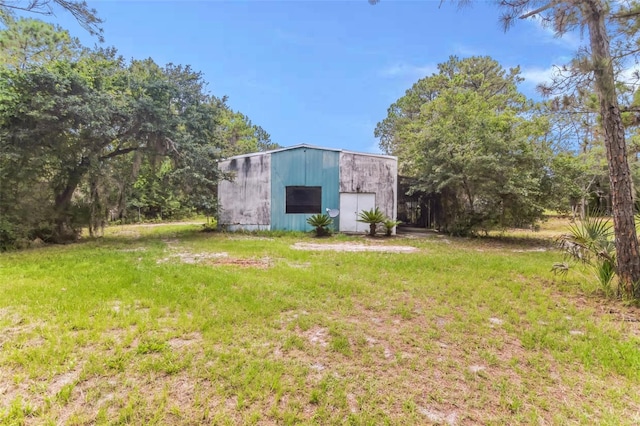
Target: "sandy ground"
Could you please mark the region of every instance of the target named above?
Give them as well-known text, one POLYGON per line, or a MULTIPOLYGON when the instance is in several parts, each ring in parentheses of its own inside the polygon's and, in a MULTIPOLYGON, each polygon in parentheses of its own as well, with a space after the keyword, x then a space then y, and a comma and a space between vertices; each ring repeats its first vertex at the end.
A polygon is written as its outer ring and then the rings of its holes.
POLYGON ((298 250, 327 251, 360 252, 368 251, 375 252, 406 253, 418 252, 419 251, 416 247, 406 246, 380 245, 379 246, 351 243, 328 244, 310 243, 296 243, 291 247, 298 250))

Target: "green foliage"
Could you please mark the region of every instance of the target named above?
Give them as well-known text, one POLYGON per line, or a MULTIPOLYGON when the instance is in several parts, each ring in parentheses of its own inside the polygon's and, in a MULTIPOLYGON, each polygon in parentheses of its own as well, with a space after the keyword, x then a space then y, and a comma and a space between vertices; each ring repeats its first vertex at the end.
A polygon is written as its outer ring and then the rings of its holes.
POLYGON ((448 62, 438 65, 439 73, 419 80, 405 95, 390 107, 387 118, 377 125, 376 132, 382 149, 387 153, 398 156, 400 174, 415 178, 418 182, 411 190, 438 195, 442 214, 437 219, 439 229, 448 233, 462 235, 498 227, 523 226, 533 223, 542 216, 548 176, 549 149, 543 141, 548 127, 547 121, 534 110, 531 103, 516 89, 520 80, 518 67, 506 71, 493 59, 486 57, 473 57, 462 60, 452 56, 448 62))
POLYGON ((370 225, 369 235, 373 237, 376 233, 378 224, 384 223, 387 219, 377 206, 369 210, 364 210, 359 213, 357 221, 364 223, 366 223, 370 225))
POLYGON ((202 232, 213 232, 217 231, 217 220, 207 218, 207 223, 203 224, 202 227, 202 232))
POLYGON ((590 209, 589 205, 596 209, 598 199, 592 201, 592 197, 603 196, 608 193, 609 186, 605 158, 602 149, 594 148, 584 153, 576 154, 569 152, 558 153, 552 160, 551 165, 552 177, 550 190, 553 195, 548 204, 549 208, 562 213, 572 212, 576 215, 585 216, 590 209))
POLYGON ((612 287, 616 272, 616 258, 615 245, 613 239, 613 226, 609 218, 600 216, 586 216, 585 218, 572 224, 569 228, 569 232, 561 236, 558 241, 560 248, 568 259, 587 265, 593 270, 602 290, 608 295, 620 293, 620 289, 612 287))
MULTIPOLYGON (((548 136, 552 142, 554 154, 550 166, 550 184, 548 190, 550 196, 546 204, 549 209, 563 213, 572 213, 573 217, 584 217, 591 211, 605 211, 610 208, 608 201, 611 195, 603 134, 600 128, 597 97, 590 88, 582 88, 573 94, 556 97, 545 103, 542 112, 549 117, 551 128, 548 136)), ((637 161, 630 164, 632 171, 638 171, 637 161)))
POLYGON ((386 217, 383 223, 385 234, 387 236, 391 236, 392 233, 394 228, 398 225, 402 223, 401 221, 394 220, 387 218, 386 217))
POLYGON ((259 126, 253 124, 249 118, 240 112, 233 111, 226 107, 222 112, 220 122, 220 127, 221 137, 224 142, 223 156, 227 157, 249 153, 272 150, 281 147, 277 144, 272 142, 268 133, 259 126))
MULTIPOLYGON (((152 59, 124 61, 113 49, 85 49, 62 28, 31 19, 14 19, 9 16, 6 20, 6 28, 0 31, 0 207, 0 248, 5 249, 17 246, 19 241, 38 237, 46 241, 61 242, 76 239, 81 227, 88 227, 90 235, 101 235, 108 218, 113 220, 174 219, 199 213, 214 217, 217 209, 216 190, 219 177, 216 161, 225 155, 274 147, 268 134, 242 114, 230 110, 223 100, 209 94, 201 74, 186 66, 170 64, 161 68, 152 59)), ((65 2, 65 7, 76 8, 75 2, 65 2)), ((45 2, 32 3, 43 7, 45 2)))
POLYGON ((16 242, 18 238, 14 229, 15 225, 6 219, 0 216, 0 252, 16 248, 16 242))
POLYGON ((59 60, 75 60, 82 54, 83 49, 78 39, 70 36, 69 32, 57 26, 34 19, 20 18, 16 20, 9 19, 6 24, 7 28, 0 32, 0 61, 5 67, 22 70, 30 66, 36 65, 40 66, 52 63, 59 60))
POLYGON ((334 221, 326 214, 315 214, 308 218, 306 222, 314 228, 315 235, 319 237, 330 234, 329 227, 334 221))

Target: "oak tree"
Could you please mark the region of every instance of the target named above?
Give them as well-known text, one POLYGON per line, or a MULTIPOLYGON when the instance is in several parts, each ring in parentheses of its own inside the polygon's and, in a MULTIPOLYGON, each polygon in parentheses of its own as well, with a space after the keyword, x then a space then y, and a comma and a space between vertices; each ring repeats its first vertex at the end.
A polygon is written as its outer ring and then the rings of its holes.
POLYGON ((412 189, 435 194, 444 208, 438 226, 442 231, 461 235, 498 227, 533 224, 541 215, 543 210, 544 185, 548 183, 545 167, 548 163, 548 152, 543 139, 547 124, 545 119, 535 114, 531 103, 516 88, 520 80, 518 68, 506 70, 490 57, 473 57, 462 59, 452 57, 445 63, 438 65, 439 73, 419 80, 405 95, 389 108, 389 115, 376 127, 376 135, 381 141, 380 146, 386 153, 398 156, 400 173, 417 179, 412 189))

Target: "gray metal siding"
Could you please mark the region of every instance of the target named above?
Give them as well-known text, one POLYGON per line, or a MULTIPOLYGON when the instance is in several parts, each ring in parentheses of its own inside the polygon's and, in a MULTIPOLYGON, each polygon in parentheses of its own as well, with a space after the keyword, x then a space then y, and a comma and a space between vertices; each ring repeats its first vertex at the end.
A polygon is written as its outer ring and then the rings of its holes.
POLYGON ((339 166, 340 172, 340 193, 376 193, 376 206, 387 216, 392 219, 396 219, 397 211, 397 160, 394 158, 388 158, 347 153, 344 152, 340 154, 339 166))
POLYGON ((224 180, 219 183, 218 188, 219 214, 219 223, 233 229, 257 230, 270 228, 271 192, 271 153, 251 156, 240 157, 220 162, 218 165, 221 172, 233 174, 232 181, 224 180))

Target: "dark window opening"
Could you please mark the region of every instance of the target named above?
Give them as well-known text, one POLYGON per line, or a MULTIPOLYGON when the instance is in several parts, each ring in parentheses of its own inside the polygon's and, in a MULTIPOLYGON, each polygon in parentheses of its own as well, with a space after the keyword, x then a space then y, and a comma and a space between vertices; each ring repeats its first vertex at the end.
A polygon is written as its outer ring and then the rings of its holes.
POLYGON ((321 187, 293 186, 288 186, 286 189, 286 213, 289 214, 296 213, 311 214, 321 213, 321 205, 322 189, 321 187))

